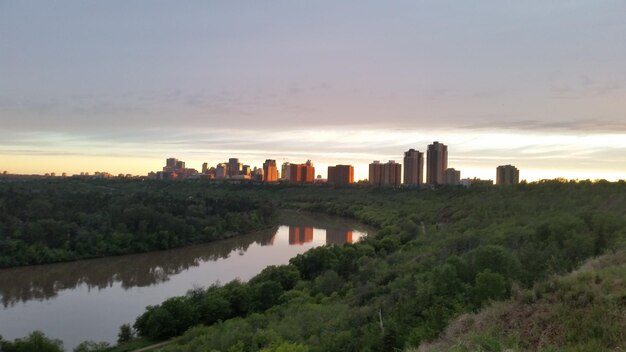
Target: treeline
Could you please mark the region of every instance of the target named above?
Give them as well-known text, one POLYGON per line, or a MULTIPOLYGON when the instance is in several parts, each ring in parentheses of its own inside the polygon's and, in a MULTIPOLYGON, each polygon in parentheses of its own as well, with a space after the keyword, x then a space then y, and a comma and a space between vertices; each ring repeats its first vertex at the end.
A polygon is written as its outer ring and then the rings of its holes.
POLYGON ((95 181, 63 180, 55 181, 35 180, 0 184, 0 267, 57 262, 86 258, 167 249, 194 243, 216 240, 273 226, 276 221, 276 213, 272 204, 240 195, 230 195, 210 190, 206 184, 167 183, 132 181, 95 181))
MULTIPOLYGON (((165 339, 186 332, 175 343, 165 347, 164 351, 267 351, 290 350, 315 351, 385 351, 415 347, 438 336, 452 319, 464 313, 478 310, 492 300, 506 299, 519 287, 529 287, 548 276, 569 271, 585 259, 624 245, 626 237, 626 187, 622 184, 566 184, 556 182, 479 190, 444 189, 435 191, 352 189, 273 189, 272 195, 278 204, 348 216, 379 227, 378 234, 359 243, 341 246, 315 248, 291 260, 290 265, 269 268, 247 283, 236 282, 192 291, 186 296, 169 299, 161 305, 150 307, 133 325, 141 336, 157 339, 165 339)), ((233 190, 235 194, 249 190, 233 190)))

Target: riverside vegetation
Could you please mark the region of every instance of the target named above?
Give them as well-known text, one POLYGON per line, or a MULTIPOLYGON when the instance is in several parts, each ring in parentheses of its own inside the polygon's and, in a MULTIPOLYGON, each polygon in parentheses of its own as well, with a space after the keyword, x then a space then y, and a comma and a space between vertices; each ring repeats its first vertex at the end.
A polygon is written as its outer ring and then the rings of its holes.
MULTIPOLYGON (((156 186, 244 199, 253 204, 316 211, 353 218, 378 229, 377 234, 355 244, 315 248, 292 259, 289 265, 267 268, 247 283, 235 281, 223 285, 191 290, 186 296, 170 298, 158 306, 149 307, 133 324, 134 330, 141 338, 158 341, 177 337, 163 351, 367 351, 420 350, 497 351, 501 350, 588 351, 614 350, 626 346, 626 292, 623 281, 626 265, 622 249, 626 241, 626 183, 565 182, 556 180, 510 187, 493 187, 472 189, 450 188, 427 190, 355 187, 345 188, 270 186, 207 186, 201 183, 175 183, 156 186), (591 257, 599 257, 572 273, 591 257)), ((38 334, 22 340, 0 342, 8 352, 18 344, 43 338, 38 334)))

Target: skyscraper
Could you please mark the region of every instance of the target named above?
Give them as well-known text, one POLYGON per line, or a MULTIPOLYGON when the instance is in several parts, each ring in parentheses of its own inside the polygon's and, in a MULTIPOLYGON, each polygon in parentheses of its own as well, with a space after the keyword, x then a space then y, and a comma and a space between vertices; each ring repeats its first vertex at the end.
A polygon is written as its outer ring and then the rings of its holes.
POLYGON ((172 169, 176 168, 176 165, 178 161, 178 159, 174 158, 167 158, 166 161, 166 167, 172 169))
POLYGON ((282 180, 289 181, 290 179, 291 172, 290 163, 288 162, 284 162, 281 167, 281 174, 280 176, 282 180))
POLYGON ((444 184, 444 173, 447 168, 447 164, 448 156, 447 146, 436 141, 434 143, 428 146, 427 155, 427 183, 431 185, 439 185, 444 184))
POLYGON ((382 181, 382 164, 378 161, 373 161, 373 162, 369 164, 369 183, 373 185, 380 186, 382 181))
POLYGON ((242 166, 241 162, 240 164, 238 158, 229 158, 228 165, 228 176, 230 177, 235 176, 240 174, 242 166))
POLYGON ((328 166, 328 176, 327 180, 328 184, 335 185, 351 185, 354 181, 354 169, 352 165, 338 165, 334 166, 328 166))
POLYGON ((387 186, 400 186, 401 182, 401 164, 396 163, 392 159, 383 165, 382 170, 382 177, 381 184, 387 186))
POLYGON ((289 164, 290 169, 289 182, 293 184, 306 183, 313 183, 315 179, 315 169, 312 162, 309 160, 304 164, 289 164))
POLYGON ((519 183, 519 171, 514 165, 509 165, 497 166, 496 185, 511 185, 519 183))
POLYGON ((404 153, 404 176, 403 181, 405 185, 409 185, 418 186, 424 183, 423 181, 423 177, 424 157, 422 153, 414 149, 411 149, 404 153))
POLYGON ((303 171, 303 182, 306 183, 313 183, 315 179, 315 169, 313 164, 311 160, 307 160, 307 161, 304 166, 303 171))
POLYGON ((278 172, 275 160, 267 159, 263 165, 263 173, 264 177, 263 181, 266 183, 270 183, 277 182, 278 180, 278 172))

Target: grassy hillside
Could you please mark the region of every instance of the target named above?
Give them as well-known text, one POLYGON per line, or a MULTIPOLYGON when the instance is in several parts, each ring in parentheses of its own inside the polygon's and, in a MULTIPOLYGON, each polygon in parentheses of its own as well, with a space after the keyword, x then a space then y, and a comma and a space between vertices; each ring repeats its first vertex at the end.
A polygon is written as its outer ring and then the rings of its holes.
POLYGON ((574 272, 564 276, 555 277, 537 284, 532 289, 515 291, 511 300, 494 303, 477 313, 463 315, 450 324, 439 340, 411 351, 568 351, 618 351, 626 348, 626 254, 622 251, 614 254, 605 255, 590 261, 574 272))

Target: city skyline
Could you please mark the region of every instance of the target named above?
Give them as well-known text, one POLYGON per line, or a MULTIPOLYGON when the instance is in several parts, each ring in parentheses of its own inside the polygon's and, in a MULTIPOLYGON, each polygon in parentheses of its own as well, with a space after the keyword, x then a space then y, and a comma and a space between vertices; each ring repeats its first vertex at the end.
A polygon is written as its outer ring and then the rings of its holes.
POLYGON ((8 0, 0 2, 0 125, 0 171, 23 174, 100 172, 143 174, 160 168, 164 157, 174 155, 199 169, 203 161, 214 165, 233 154, 251 165, 262 165, 266 157, 281 162, 314 159, 318 174, 325 176, 328 165, 354 164, 354 179, 366 179, 371 160, 402 160, 401 152, 440 139, 456 149, 447 162, 468 177, 493 178, 493 166, 515 163, 528 181, 553 178, 618 180, 626 177, 626 73, 622 68, 626 58, 624 3, 609 1, 530 2, 518 3, 477 2, 347 1, 286 2, 273 0, 256 3, 190 1, 183 5, 172 2, 85 2, 72 0, 50 3, 8 0))

